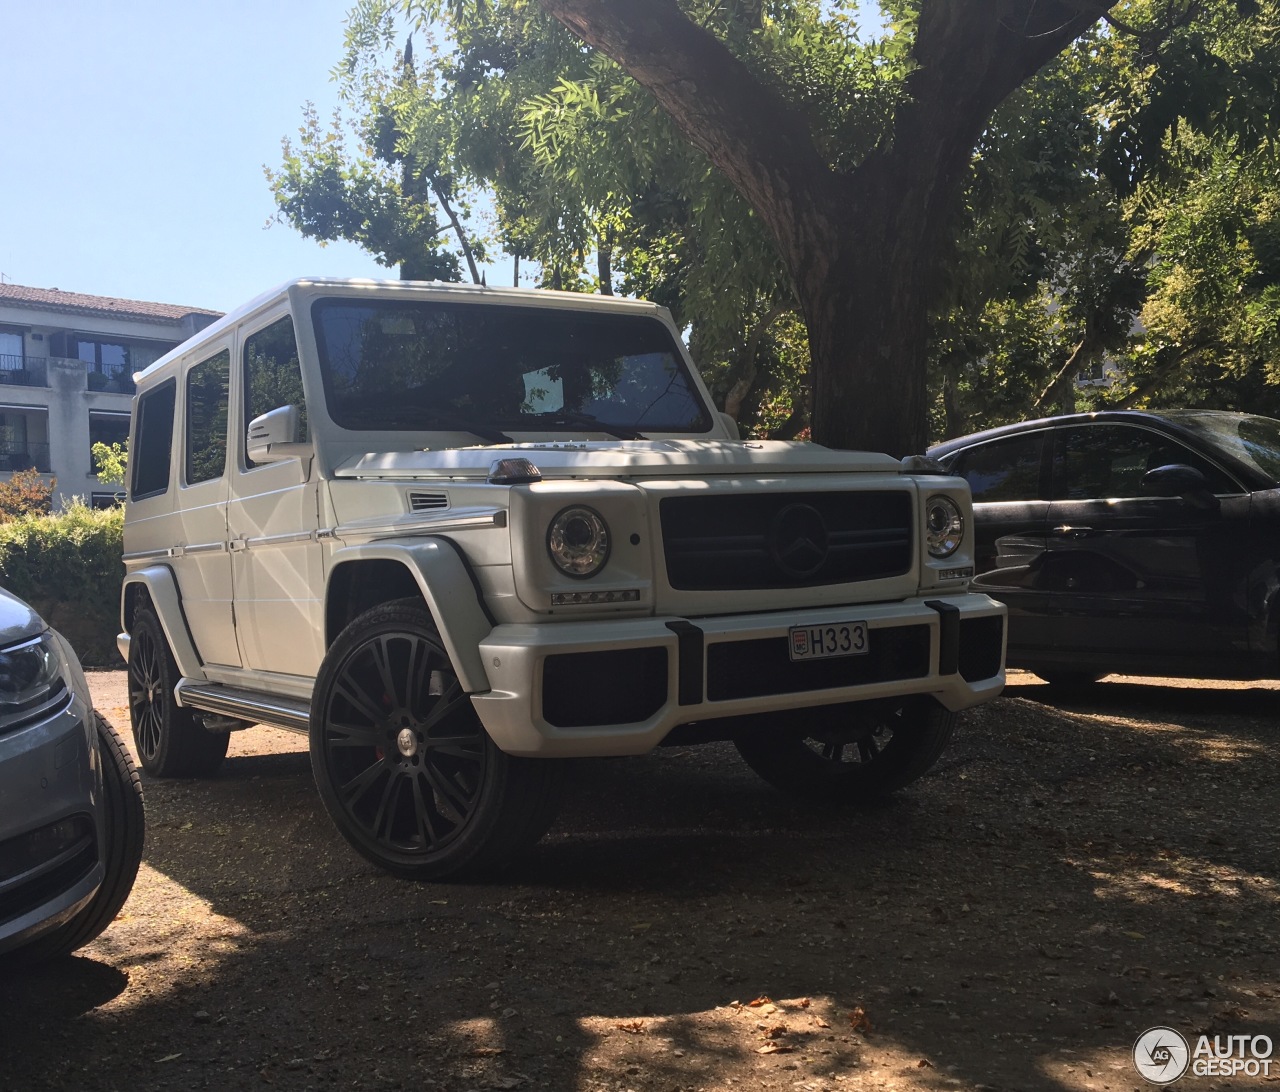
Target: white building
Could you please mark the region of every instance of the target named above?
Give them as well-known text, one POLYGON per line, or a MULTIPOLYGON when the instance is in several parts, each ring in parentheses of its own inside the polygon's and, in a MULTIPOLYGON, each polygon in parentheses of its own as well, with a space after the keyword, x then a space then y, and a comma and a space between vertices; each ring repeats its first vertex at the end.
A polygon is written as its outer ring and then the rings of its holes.
POLYGON ((6 480, 14 471, 32 467, 56 480, 54 504, 78 495, 95 505, 112 503, 116 488, 101 485, 94 471, 91 450, 93 442, 115 443, 127 439, 134 374, 220 316, 219 311, 97 296, 0 283, 0 480, 6 480))

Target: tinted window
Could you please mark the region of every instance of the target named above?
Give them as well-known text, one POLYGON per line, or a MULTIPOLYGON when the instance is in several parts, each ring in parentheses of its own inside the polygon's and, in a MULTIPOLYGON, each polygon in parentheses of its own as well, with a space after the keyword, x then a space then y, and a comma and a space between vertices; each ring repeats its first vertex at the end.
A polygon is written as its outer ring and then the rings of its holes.
POLYGON ((1280 482, 1280 421, 1261 416, 1220 413, 1187 413, 1171 415, 1180 424, 1197 432, 1204 441, 1227 454, 1252 466, 1273 482, 1280 482))
POLYGON ((1207 461, 1180 443, 1154 431, 1125 425, 1098 424, 1059 429, 1055 437, 1054 468, 1054 494, 1056 499, 1131 498, 1146 496, 1141 489, 1141 480, 1149 470, 1172 464, 1190 465, 1205 475, 1211 493, 1236 493, 1237 487, 1207 461))
POLYGON ((175 406, 176 382, 171 380, 140 397, 137 410, 138 418, 135 448, 130 459, 132 474, 131 497, 135 499, 164 492, 169 484, 170 462, 175 406))
MULTIPOLYGON (((248 338, 245 343, 244 362, 245 415, 241 428, 242 435, 247 432, 249 422, 258 416, 285 405, 297 405, 301 410, 302 439, 307 439, 307 423, 299 357, 292 319, 285 317, 248 338)), ((246 456, 245 463, 249 468, 257 465, 246 456)))
POLYGON ((468 422, 502 428, 591 428, 592 423, 655 431, 706 432, 711 422, 669 330, 658 320, 643 316, 578 310, 412 300, 363 301, 331 299, 317 302, 314 311, 329 416, 342 428, 408 431, 463 430, 468 422))
POLYGON ((225 466, 230 358, 230 350, 224 350, 215 356, 191 368, 187 376, 186 395, 186 463, 185 474, 187 485, 222 477, 225 466))
POLYGON ((1040 479, 1042 455, 1046 431, 995 440, 963 451, 950 465, 951 472, 965 478, 969 483, 975 502, 1022 501, 1040 499, 1040 479))

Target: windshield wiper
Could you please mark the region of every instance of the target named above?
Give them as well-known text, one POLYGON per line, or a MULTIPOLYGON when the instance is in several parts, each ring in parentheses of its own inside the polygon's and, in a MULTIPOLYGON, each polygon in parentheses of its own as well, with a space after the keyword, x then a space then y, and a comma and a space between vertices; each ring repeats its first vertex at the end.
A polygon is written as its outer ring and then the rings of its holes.
POLYGON ((521 415, 526 420, 532 418, 540 423, 555 426, 581 426, 593 431, 598 431, 622 440, 643 440, 648 438, 637 430, 626 425, 603 423, 592 415, 561 410, 549 412, 521 415))
POLYGON ((465 432, 475 436, 489 444, 511 444, 515 441, 503 432, 495 428, 470 420, 442 415, 432 415, 421 422, 427 428, 438 428, 451 431, 465 432))

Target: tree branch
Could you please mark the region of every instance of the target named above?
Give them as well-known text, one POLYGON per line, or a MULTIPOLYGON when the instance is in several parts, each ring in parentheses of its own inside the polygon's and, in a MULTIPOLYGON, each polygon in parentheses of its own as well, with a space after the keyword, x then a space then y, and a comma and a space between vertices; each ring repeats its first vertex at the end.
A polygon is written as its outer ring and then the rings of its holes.
POLYGON ((481 284, 481 277, 467 235, 459 219, 450 204, 443 188, 433 177, 431 184, 434 193, 458 238, 471 274, 474 284, 481 284))
POLYGON ((689 21, 674 0, 538 0, 544 10, 587 43, 613 59, 657 98, 689 141, 706 154, 750 204, 767 220, 790 260, 803 259, 794 251, 805 242, 795 239, 798 223, 826 204, 839 182, 813 143, 809 120, 757 77, 713 34, 689 21))

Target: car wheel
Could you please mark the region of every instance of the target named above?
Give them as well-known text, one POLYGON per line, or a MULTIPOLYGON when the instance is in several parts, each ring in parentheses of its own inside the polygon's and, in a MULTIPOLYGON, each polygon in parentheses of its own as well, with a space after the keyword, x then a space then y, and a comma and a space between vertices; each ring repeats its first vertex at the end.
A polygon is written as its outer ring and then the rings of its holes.
POLYGON ((1085 671, 1051 670, 1037 671, 1033 672, 1046 683, 1056 688, 1063 689, 1077 689, 1089 686, 1099 681, 1105 677, 1106 673, 1096 673, 1085 671))
POLYGON ((142 767, 149 774, 159 777, 192 777, 209 775, 215 772, 225 757, 229 742, 228 734, 207 732, 193 710, 178 705, 173 692, 180 675, 158 618, 150 608, 142 608, 136 613, 130 637, 128 664, 128 692, 133 738, 142 767))
POLYGON ((64 924, 4 957, 15 965, 25 965, 65 955, 91 942, 114 920, 132 890, 142 857, 145 833, 145 820, 142 785, 136 768, 119 734, 99 713, 93 712, 102 767, 105 843, 102 854, 105 867, 103 882, 91 900, 64 924))
POLYGON ((914 697, 896 701, 859 703, 822 709, 804 709, 774 716, 735 735, 734 744, 749 767, 770 784, 789 794, 825 802, 854 802, 894 792, 919 778, 935 763, 952 734, 957 717, 928 697, 914 697))
POLYGON ((321 666, 311 705, 310 750, 314 774, 324 805, 344 838, 364 857, 395 875, 427 881, 496 871, 543 835, 555 816, 563 790, 564 761, 515 758, 501 752, 486 733, 449 660, 430 613, 419 600, 409 598, 378 606, 357 617, 340 633, 321 666))

